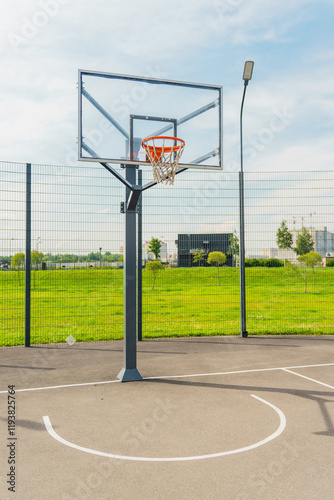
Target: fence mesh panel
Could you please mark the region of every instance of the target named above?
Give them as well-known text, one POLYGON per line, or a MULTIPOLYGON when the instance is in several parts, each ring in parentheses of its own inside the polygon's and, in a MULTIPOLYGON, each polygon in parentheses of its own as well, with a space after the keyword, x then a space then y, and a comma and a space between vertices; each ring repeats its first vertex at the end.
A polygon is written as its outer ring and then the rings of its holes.
MULTIPOLYGON (((120 213, 120 202, 124 201, 124 186, 100 165, 87 164, 79 166, 32 165, 31 306, 31 343, 61 343, 65 342, 118 339, 123 337, 123 274, 124 214, 120 213)), ((176 176, 174 187, 159 185, 144 192, 142 198, 142 241, 143 265, 155 258, 148 247, 153 237, 161 242, 160 259, 164 264, 163 269, 153 271, 143 267, 143 337, 198 335, 227 335, 240 333, 239 269, 237 252, 228 252, 230 235, 239 236, 239 173, 188 171, 176 176), (221 251, 226 255, 225 266, 213 260, 210 266, 206 261, 210 252, 221 251)), ((277 248, 277 231, 284 220, 295 244, 303 227, 311 234, 315 251, 326 261, 326 255, 334 252, 333 192, 334 172, 303 172, 245 173, 246 312, 248 334, 326 334, 334 331, 333 284, 334 268, 321 266, 305 268, 298 262, 296 252, 277 248)), ((0 166, 1 178, 1 323, 0 346, 24 344, 25 288, 24 257, 26 245, 25 236, 26 165, 1 162, 0 166)), ((151 170, 143 169, 143 185, 152 179, 151 170)))
POLYGON ((32 270, 32 287, 31 336, 33 342, 42 343, 71 341, 71 337, 77 341, 103 340, 121 338, 123 334, 123 312, 122 301, 123 291, 122 272, 112 266, 112 262, 107 261, 109 256, 120 254, 122 242, 122 218, 119 212, 119 201, 123 194, 121 188, 104 169, 98 166, 66 167, 34 166, 32 168, 32 258, 37 251, 43 254, 46 270, 41 270, 41 263, 37 264, 38 270, 32 270))
POLYGON ((292 250, 277 249, 277 231, 284 220, 293 238, 293 248, 299 235, 304 227, 311 235, 314 242, 313 249, 323 257, 330 253, 334 258, 334 244, 333 195, 334 181, 333 172, 324 172, 302 172, 254 173, 246 175, 245 188, 245 223, 246 255, 255 258, 278 258, 293 265, 280 268, 253 267, 246 269, 247 329, 251 332, 270 334, 326 334, 334 332, 334 315, 332 287, 334 275, 331 268, 317 266, 313 269, 304 269, 298 261, 296 253, 292 250))
MULTIPOLYGON (((197 263, 195 267, 179 267, 181 265, 193 266, 193 250, 203 250, 207 254, 212 250, 216 250, 212 235, 221 233, 228 234, 238 231, 238 176, 235 174, 228 176, 222 173, 197 171, 191 170, 176 176, 174 187, 159 186, 144 193, 143 202, 143 241, 146 246, 152 237, 160 239, 163 243, 161 257, 164 251, 168 261, 179 265, 158 273, 154 289, 152 291, 153 277, 151 272, 144 270, 143 285, 143 335, 160 336, 237 334, 239 326, 239 299, 238 270, 232 267, 218 268, 206 266, 204 260, 197 263)), ((151 174, 145 172, 148 181, 151 174)))
POLYGON ((24 343, 24 333, 25 317, 24 272, 25 232, 26 166, 21 164, 2 162, 0 166, 0 175, 1 195, 0 199, 1 215, 1 225, 0 229, 1 245, 0 253, 1 257, 0 285, 1 293, 0 299, 1 307, 0 345, 15 345, 24 343))

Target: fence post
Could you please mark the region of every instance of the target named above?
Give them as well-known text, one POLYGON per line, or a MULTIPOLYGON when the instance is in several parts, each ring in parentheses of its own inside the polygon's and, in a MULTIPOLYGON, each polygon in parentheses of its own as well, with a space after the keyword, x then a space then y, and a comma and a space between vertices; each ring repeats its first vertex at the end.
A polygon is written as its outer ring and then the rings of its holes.
MULTIPOLYGON (((142 196, 141 194, 137 204, 138 210, 138 226, 137 233, 138 231, 137 242, 138 246, 137 263, 137 335, 138 341, 142 341, 142 196)), ((142 171, 138 169, 138 185, 142 187, 142 171)))
POLYGON ((31 164, 27 162, 26 167, 26 231, 25 254, 25 347, 30 347, 30 338, 31 316, 31 164))

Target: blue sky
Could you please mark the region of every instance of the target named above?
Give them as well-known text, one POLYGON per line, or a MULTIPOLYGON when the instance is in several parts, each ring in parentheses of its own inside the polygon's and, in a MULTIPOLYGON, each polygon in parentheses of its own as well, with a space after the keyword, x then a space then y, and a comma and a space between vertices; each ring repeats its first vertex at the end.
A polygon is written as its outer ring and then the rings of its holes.
MULTIPOLYGON (((254 202, 260 204, 260 213, 249 220, 246 246, 260 253, 261 247, 275 246, 275 231, 282 218, 286 218, 291 227, 294 216, 317 211, 312 222, 333 232, 332 209, 322 214, 322 199, 327 196, 326 206, 330 206, 330 196, 319 189, 309 201, 308 190, 317 176, 311 171, 334 171, 334 37, 332 28, 334 17, 334 0, 191 0, 172 0, 168 2, 124 0, 16 0, 4 6, 0 32, 1 102, 0 125, 1 148, 0 161, 62 165, 74 165, 77 157, 77 70, 81 69, 149 76, 223 86, 224 100, 223 132, 224 168, 228 178, 235 179, 240 167, 239 118, 243 86, 242 74, 245 60, 255 61, 253 77, 248 87, 244 111, 244 169, 254 179, 268 178, 268 194, 259 200, 249 200, 250 214, 254 202), (281 190, 286 188, 284 171, 309 172, 296 177, 298 196, 290 208, 280 207, 281 190), (271 174, 275 180, 276 192, 270 191, 271 174), (266 215, 269 223, 261 225, 266 215)), ((220 199, 226 197, 232 203, 212 220, 210 227, 201 225, 200 215, 207 226, 210 216, 213 181, 218 173, 210 172, 200 184, 192 187, 191 221, 182 210, 164 229, 160 219, 148 226, 144 238, 164 236, 171 249, 178 232, 188 231, 217 232, 238 230, 237 195, 222 191, 220 199)), ((97 208, 104 218, 84 229, 90 235, 83 248, 82 235, 76 236, 70 231, 58 238, 60 247, 54 248, 54 235, 48 233, 48 225, 35 227, 34 246, 40 236, 42 251, 94 250, 100 245, 106 250, 120 250, 122 229, 118 207, 97 208), (116 243, 109 242, 111 217, 119 226, 116 243), (106 240, 97 244, 95 240, 103 234, 106 240)), ((2 222, 5 250, 21 250, 23 230, 13 219, 15 213, 5 196, 3 201, 7 216, 2 222)), ((145 202, 150 206, 156 196, 166 196, 163 206, 173 205, 169 188, 146 192, 145 202)), ((95 209, 86 203, 68 212, 84 211, 82 217, 87 221, 95 209)), ((223 174, 222 190, 231 188, 223 174)), ((91 173, 87 164, 81 163, 88 177, 91 173)), ((48 203, 47 195, 40 194, 43 203, 48 203)), ((184 179, 191 178, 192 172, 186 172, 184 179)), ((122 188, 119 184, 117 193, 122 197, 122 188)), ((56 207, 52 215, 58 221, 56 207)), ((150 178, 151 171, 144 174, 150 178)))
POLYGON ((247 90, 244 119, 245 167, 250 171, 277 170, 332 170, 334 166, 334 37, 333 32, 334 0, 271 0, 171 0, 167 2, 148 0, 97 0, 90 2, 79 0, 17 0, 6 4, 1 30, 1 114, 0 118, 1 160, 39 163, 68 164, 75 162, 77 127, 77 68, 146 76, 152 69, 166 78, 222 85, 224 89, 224 162, 226 170, 237 171, 239 162, 239 115, 243 86, 242 76, 244 60, 255 60, 253 78, 247 90))

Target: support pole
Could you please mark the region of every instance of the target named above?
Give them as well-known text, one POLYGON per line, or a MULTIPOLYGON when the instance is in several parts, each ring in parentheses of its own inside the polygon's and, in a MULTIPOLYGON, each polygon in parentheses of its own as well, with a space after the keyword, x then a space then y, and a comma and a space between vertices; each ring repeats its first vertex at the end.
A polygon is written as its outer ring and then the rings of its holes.
MULTIPOLYGON (((126 208, 125 215, 125 234, 124 257, 124 366, 117 377, 123 382, 141 380, 142 378, 137 369, 136 363, 137 353, 137 342, 136 329, 137 325, 136 314, 137 310, 136 305, 137 286, 136 271, 136 209, 130 210, 126 208)), ((132 185, 136 185, 136 167, 126 166, 125 171, 126 180, 132 185)), ((125 193, 125 207, 128 207, 128 201, 132 191, 126 186, 125 193)))
MULTIPOLYGON (((138 341, 142 341, 142 196, 139 197, 138 204, 138 228, 137 230, 138 234, 138 238, 137 263, 137 335, 138 341)), ((142 171, 138 169, 138 184, 141 188, 142 184, 142 171)))
POLYGON ((30 347, 30 338, 31 316, 31 164, 27 162, 26 167, 26 233, 25 256, 25 347, 30 347))

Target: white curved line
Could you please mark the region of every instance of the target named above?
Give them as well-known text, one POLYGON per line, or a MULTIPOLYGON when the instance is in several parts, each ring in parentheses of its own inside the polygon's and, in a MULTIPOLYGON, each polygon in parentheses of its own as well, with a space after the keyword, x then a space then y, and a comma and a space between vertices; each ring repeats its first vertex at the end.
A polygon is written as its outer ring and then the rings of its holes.
POLYGON ((278 437, 284 430, 286 426, 286 419, 284 413, 277 407, 265 400, 252 394, 252 397, 272 408, 279 416, 280 420, 280 424, 277 430, 272 434, 266 438, 254 444, 241 448, 212 454, 184 457, 169 457, 165 458, 149 457, 141 457, 125 456, 102 452, 79 446, 68 441, 59 436, 54 430, 48 416, 44 416, 43 418, 45 426, 49 434, 56 440, 65 445, 74 449, 99 456, 123 460, 150 462, 169 462, 186 461, 206 459, 226 456, 249 451, 268 443, 278 437))

